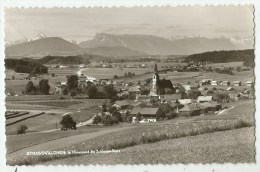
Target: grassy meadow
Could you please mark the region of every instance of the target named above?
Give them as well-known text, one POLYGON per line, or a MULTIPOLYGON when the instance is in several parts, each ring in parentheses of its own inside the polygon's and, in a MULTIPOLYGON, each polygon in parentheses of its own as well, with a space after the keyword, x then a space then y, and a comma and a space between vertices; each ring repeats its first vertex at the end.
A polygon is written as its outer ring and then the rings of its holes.
POLYGON ((148 144, 143 144, 119 150, 121 153, 100 154, 90 154, 83 156, 78 156, 48 161, 42 164, 61 165, 65 165, 69 163, 75 165, 103 164, 105 165, 128 164, 175 164, 180 163, 184 164, 193 163, 231 163, 253 163, 255 162, 254 131, 253 127, 239 129, 226 131, 210 133, 200 135, 190 136, 175 139, 165 140, 159 142, 148 144))
MULTIPOLYGON (((10 96, 6 98, 6 106, 7 110, 25 111, 24 110, 31 112, 27 116, 35 114, 44 112, 45 114, 28 119, 6 127, 6 134, 16 134, 16 130, 19 125, 24 124, 28 126, 28 132, 37 132, 56 129, 56 127, 60 128, 59 123, 61 119, 63 114, 70 114, 77 123, 84 122, 90 119, 97 113, 101 110, 99 106, 106 100, 102 99, 74 99, 69 96, 64 96, 63 95, 64 99, 60 99, 60 95, 39 95, 35 96, 10 96)), ((7 123, 21 119, 26 116, 21 116, 16 118, 8 119, 7 123)))

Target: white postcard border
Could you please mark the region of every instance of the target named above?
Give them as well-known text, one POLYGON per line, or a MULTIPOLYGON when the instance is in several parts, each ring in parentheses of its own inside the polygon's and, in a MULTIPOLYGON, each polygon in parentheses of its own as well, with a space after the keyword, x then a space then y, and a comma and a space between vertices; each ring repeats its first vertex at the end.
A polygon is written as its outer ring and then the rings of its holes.
POLYGON ((21 8, 38 7, 43 7, 47 8, 56 7, 97 7, 95 6, 104 7, 120 7, 122 6, 127 7, 144 6, 142 7, 151 6, 177 6, 184 5, 188 6, 193 5, 199 5, 203 6, 210 5, 246 5, 253 4, 255 9, 255 62, 256 64, 255 69, 256 81, 255 79, 256 97, 255 102, 256 106, 256 110, 255 114, 256 118, 256 164, 246 164, 242 163, 238 164, 233 164, 229 163, 223 164, 192 164, 184 165, 186 164, 163 165, 160 164, 156 165, 118 165, 114 166, 100 165, 92 166, 94 165, 84 166, 33 166, 18 166, 17 172, 49 171, 53 171, 62 170, 63 172, 80 171, 111 171, 116 172, 123 171, 127 172, 134 171, 146 172, 159 171, 193 171, 191 172, 210 171, 214 172, 223 171, 260 171, 260 155, 259 151, 260 143, 260 125, 259 106, 260 88, 260 84, 257 76, 260 72, 260 60, 258 59, 260 54, 259 46, 260 38, 259 34, 260 28, 260 0, 192 0, 184 0, 180 1, 162 0, 158 1, 154 0, 130 0, 126 1, 114 0, 95 0, 91 1, 87 0, 0 0, 0 53, 1 60, 0 75, 0 106, 1 110, 0 121, 0 152, 1 154, 0 159, 1 171, 15 171, 16 166, 6 166, 5 163, 5 122, 4 114, 5 108, 5 96, 4 92, 5 88, 4 77, 5 79, 4 66, 4 8, 13 8, 17 7, 21 8))

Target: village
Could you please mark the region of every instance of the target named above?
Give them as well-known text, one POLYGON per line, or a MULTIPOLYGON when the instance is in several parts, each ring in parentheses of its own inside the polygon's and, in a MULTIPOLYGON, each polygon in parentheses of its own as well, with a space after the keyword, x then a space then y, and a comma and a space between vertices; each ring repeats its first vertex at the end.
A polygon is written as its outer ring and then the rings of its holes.
MULTIPOLYGON (((121 115, 117 121, 123 122, 122 117, 124 115, 124 121, 127 121, 131 123, 144 123, 160 121, 161 120, 172 119, 176 117, 184 117, 214 114, 220 114, 228 108, 226 104, 232 101, 246 100, 253 99, 253 94, 252 90, 254 85, 253 81, 249 80, 243 83, 244 89, 241 90, 242 82, 238 81, 231 82, 227 80, 221 81, 217 81, 212 78, 208 79, 203 79, 196 83, 191 84, 189 81, 186 83, 172 83, 170 80, 160 79, 159 71, 155 62, 154 65, 154 72, 151 74, 151 78, 141 82, 140 81, 136 82, 117 81, 110 79, 97 79, 91 76, 86 76, 83 74, 78 75, 78 89, 87 94, 87 90, 91 88, 95 93, 89 98, 107 98, 102 93, 105 87, 109 85, 113 87, 114 94, 110 102, 105 102, 102 106, 102 111, 93 117, 93 124, 101 123, 103 115, 110 116, 112 120, 113 113, 117 112, 121 115), (219 86, 221 88, 215 88, 219 86)), ((63 81, 58 87, 61 94, 66 86, 67 82, 63 81)), ((199 70, 198 66, 194 65, 188 65, 185 69, 192 69, 199 70)), ((165 69, 160 72, 165 73, 165 69)))

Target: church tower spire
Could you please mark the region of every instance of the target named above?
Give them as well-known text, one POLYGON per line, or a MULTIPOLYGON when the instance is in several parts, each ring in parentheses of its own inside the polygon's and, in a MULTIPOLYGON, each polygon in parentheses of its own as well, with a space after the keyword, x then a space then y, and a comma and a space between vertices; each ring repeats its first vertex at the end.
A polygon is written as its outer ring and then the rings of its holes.
POLYGON ((157 65, 155 61, 154 69, 154 73, 158 73, 157 65))
POLYGON ((159 80, 159 77, 158 70, 156 62, 154 66, 154 71, 152 81, 152 87, 150 93, 151 96, 157 96, 158 94, 158 89, 156 88, 158 88, 157 84, 159 80))

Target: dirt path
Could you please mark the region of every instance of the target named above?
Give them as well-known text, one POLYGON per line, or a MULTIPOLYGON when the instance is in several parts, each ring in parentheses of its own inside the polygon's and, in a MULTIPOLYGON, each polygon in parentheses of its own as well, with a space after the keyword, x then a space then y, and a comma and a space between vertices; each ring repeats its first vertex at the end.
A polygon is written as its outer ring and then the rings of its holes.
POLYGON ((116 128, 108 129, 92 133, 88 133, 79 135, 71 136, 54 140, 43 143, 41 143, 37 145, 32 146, 16 151, 9 154, 7 154, 7 161, 12 161, 24 159, 26 157, 26 153, 28 152, 39 151, 44 151, 57 150, 61 148, 62 147, 66 147, 71 146, 96 137, 104 135, 109 133, 121 131, 129 129, 134 127, 126 127, 122 128, 116 128))

